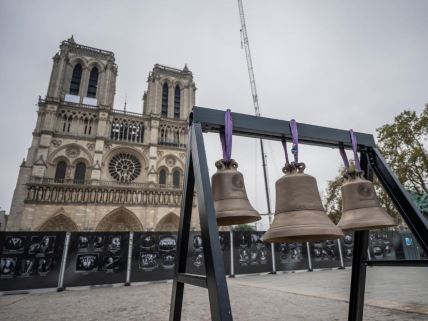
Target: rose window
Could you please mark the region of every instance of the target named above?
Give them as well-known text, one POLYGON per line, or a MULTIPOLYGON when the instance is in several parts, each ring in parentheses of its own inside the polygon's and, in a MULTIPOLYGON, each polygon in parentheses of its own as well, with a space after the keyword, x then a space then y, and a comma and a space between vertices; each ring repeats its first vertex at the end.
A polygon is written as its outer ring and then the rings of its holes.
POLYGON ((120 183, 129 183, 136 179, 139 175, 141 171, 141 165, 138 159, 134 155, 126 153, 119 153, 112 158, 109 163, 109 169, 110 175, 120 183))

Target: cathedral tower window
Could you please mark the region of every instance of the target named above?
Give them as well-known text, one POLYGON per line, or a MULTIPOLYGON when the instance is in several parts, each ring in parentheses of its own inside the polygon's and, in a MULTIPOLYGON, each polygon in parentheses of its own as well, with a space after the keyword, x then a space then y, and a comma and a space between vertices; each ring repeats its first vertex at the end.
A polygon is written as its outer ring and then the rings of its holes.
POLYGON ((86 171, 86 167, 85 163, 81 162, 79 162, 76 166, 74 178, 74 183, 77 184, 83 184, 85 180, 86 171))
POLYGON ((168 84, 165 82, 163 86, 162 93, 162 99, 161 112, 161 116, 166 117, 167 117, 168 113, 168 93, 169 87, 168 89, 168 84))
POLYGON ((87 93, 87 97, 94 98, 96 97, 97 88, 98 80, 98 75, 99 73, 97 67, 93 67, 90 73, 88 88, 87 93))
POLYGON ((175 188, 179 188, 180 186, 180 172, 179 170, 175 170, 173 173, 173 178, 172 176, 173 182, 174 189, 175 188))
POLYGON ((89 135, 91 135, 93 123, 93 119, 91 119, 85 118, 84 121, 84 134, 89 135))
POLYGON ((82 74, 82 68, 81 64, 76 64, 73 70, 70 86, 70 91, 68 92, 72 95, 79 95, 79 92, 82 74))
POLYGON ((180 117, 180 102, 181 94, 179 86, 178 85, 175 87, 174 104, 174 117, 175 119, 179 119, 180 117))
POLYGON ((62 127, 63 132, 70 132, 70 129, 72 121, 73 120, 71 115, 67 116, 69 115, 64 114, 63 119, 63 129, 62 127))
POLYGON ((172 145, 176 146, 179 146, 180 136, 179 130, 176 130, 174 133, 174 144, 172 145))
POLYGON ((161 169, 159 173, 159 184, 162 185, 166 185, 166 171, 163 169, 161 169))
POLYGON ((57 164, 55 174, 55 182, 59 183, 63 183, 65 178, 66 170, 66 168, 67 166, 65 161, 59 161, 57 164))

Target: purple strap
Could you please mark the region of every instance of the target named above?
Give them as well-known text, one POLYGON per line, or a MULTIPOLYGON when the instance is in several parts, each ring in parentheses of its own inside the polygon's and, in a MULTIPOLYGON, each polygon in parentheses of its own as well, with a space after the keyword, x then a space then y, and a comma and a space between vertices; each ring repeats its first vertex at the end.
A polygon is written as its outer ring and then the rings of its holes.
POLYGON ((349 169, 349 162, 344 148, 342 147, 340 147, 339 150, 343 160, 344 164, 346 170, 349 169))
POLYGON ((222 130, 220 133, 220 138, 222 146, 223 154, 223 158, 227 163, 231 161, 232 140, 233 122, 232 124, 231 110, 227 109, 225 113, 225 126, 224 133, 222 130))
POLYGON ((289 161, 287 149, 287 144, 285 138, 284 140, 283 138, 282 143, 284 150, 286 162, 286 164, 289 164, 289 161))
MULTIPOLYGON (((361 170, 358 154, 357 143, 356 135, 351 128, 349 131, 351 139, 352 147, 354 155, 355 165, 356 171, 360 172, 361 170)), ((349 162, 345 151, 343 147, 340 147, 339 149, 344 163, 345 169, 349 169, 349 162)))
POLYGON ((350 129, 350 133, 352 146, 354 155, 356 169, 357 171, 361 171, 361 169, 358 155, 357 148, 357 139, 355 134, 352 129, 350 129))
MULTIPOLYGON (((290 122, 290 127, 292 139, 292 147, 291 151, 294 156, 294 159, 295 163, 298 163, 298 135, 297 124, 296 122, 293 118, 290 122)), ((286 162, 286 164, 289 164, 289 160, 287 148, 287 144, 285 138, 284 140, 283 138, 282 143, 284 150, 286 162)))
POLYGON ((292 149, 291 149, 293 156, 294 154, 294 159, 295 163, 298 163, 298 133, 297 124, 295 120, 293 118, 290 122, 290 126, 292 138, 292 149))

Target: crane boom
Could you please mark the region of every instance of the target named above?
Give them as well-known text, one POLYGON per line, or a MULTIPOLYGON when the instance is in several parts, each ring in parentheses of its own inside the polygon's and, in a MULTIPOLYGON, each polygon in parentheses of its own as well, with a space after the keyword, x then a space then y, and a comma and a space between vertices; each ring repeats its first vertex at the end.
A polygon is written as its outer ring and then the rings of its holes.
POLYGON ((247 64, 250 81, 251 89, 253 100, 254 107, 256 116, 260 116, 260 110, 259 105, 256 85, 253 66, 252 61, 249 43, 247 30, 246 25, 243 5, 242 0, 238 0, 238 4, 241 24, 241 33, 243 46, 245 50, 247 64))
MULTIPOLYGON (((242 0, 238 0, 238 4, 241 24, 241 33, 242 41, 241 45, 244 47, 246 56, 247 65, 250 81, 252 95, 254 108, 256 116, 260 117, 260 109, 259 104, 256 84, 249 43, 247 30, 246 26, 244 10, 242 0)), ((261 152, 262 156, 262 162, 266 195, 267 207, 269 217, 269 221, 271 224, 271 214, 270 195, 268 181, 268 175, 266 161, 266 156, 264 152, 264 146, 263 141, 264 140, 260 139, 261 152)))

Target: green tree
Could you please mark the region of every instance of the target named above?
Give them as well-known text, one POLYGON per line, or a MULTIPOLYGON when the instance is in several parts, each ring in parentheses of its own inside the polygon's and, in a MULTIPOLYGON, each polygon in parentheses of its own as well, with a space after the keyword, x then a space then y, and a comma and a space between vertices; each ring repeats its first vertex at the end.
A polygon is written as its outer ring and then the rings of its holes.
POLYGON ((419 116, 413 111, 404 111, 394 118, 394 124, 387 124, 377 129, 378 137, 378 148, 387 161, 391 168, 405 188, 409 191, 418 195, 422 195, 428 193, 428 155, 423 143, 427 140, 428 132, 428 103, 422 112, 419 116))
MULTIPOLYGON (((414 195, 426 195, 428 192, 428 155, 423 143, 427 141, 428 133, 428 103, 420 115, 413 111, 404 111, 397 116, 392 124, 387 124, 377 129, 378 147, 380 151, 393 171, 405 188, 414 195)), ((328 215, 336 223, 340 220, 342 209, 342 201, 340 189, 343 182, 343 173, 344 169, 343 166, 339 169, 339 175, 328 183, 325 193, 324 201, 328 215)), ((399 223, 401 223, 401 218, 394 206, 392 201, 375 177, 374 185, 381 204, 389 214, 399 219, 399 223)))
POLYGON ((236 231, 255 231, 255 227, 251 225, 247 224, 243 224, 239 225, 235 225, 233 230, 236 231))

